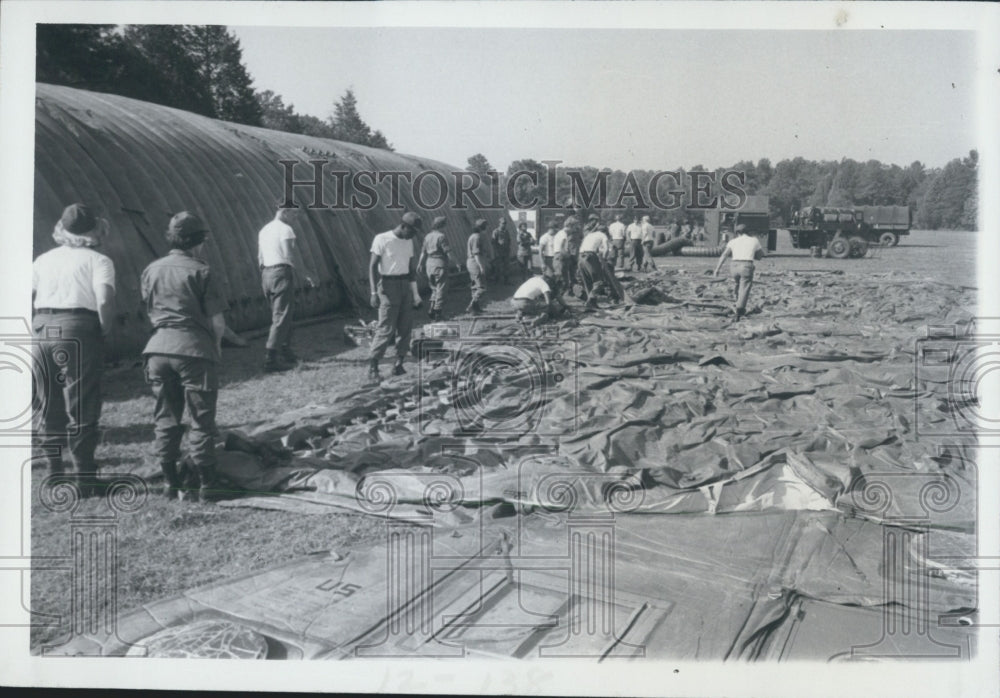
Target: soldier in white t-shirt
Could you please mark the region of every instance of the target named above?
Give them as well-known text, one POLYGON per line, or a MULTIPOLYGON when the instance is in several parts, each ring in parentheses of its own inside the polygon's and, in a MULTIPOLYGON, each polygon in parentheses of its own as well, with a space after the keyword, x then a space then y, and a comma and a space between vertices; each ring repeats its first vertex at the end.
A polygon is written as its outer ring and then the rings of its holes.
POLYGON ((78 203, 66 207, 52 234, 58 247, 40 255, 32 264, 33 330, 36 340, 32 346, 33 359, 40 368, 45 383, 33 387, 42 404, 35 426, 51 475, 64 473, 63 456, 65 447, 74 467, 76 484, 83 497, 101 494, 102 484, 98 478, 95 451, 98 444, 104 345, 112 330, 115 292, 115 268, 110 258, 96 251, 107 232, 107 222, 96 217, 89 206, 78 203))
POLYGON ((713 276, 717 276, 722 265, 727 257, 731 257, 730 273, 734 283, 734 296, 736 300, 734 314, 737 321, 745 314, 749 293, 753 283, 754 275, 754 262, 765 255, 758 239, 748 233, 745 224, 738 224, 735 229, 736 237, 728 242, 717 263, 713 276))
POLYGON ((279 208, 274 218, 260 229, 258 236, 258 261, 261 272, 262 288, 271 308, 272 321, 265 347, 266 353, 263 369, 267 372, 287 370, 297 362, 297 358, 291 348, 295 294, 295 271, 300 271, 309 287, 314 286, 313 278, 307 273, 296 243, 296 236, 292 226, 298 215, 298 208, 279 208))
POLYGON ((617 268, 620 259, 623 269, 625 262, 625 245, 626 227, 622 220, 623 217, 621 213, 615 215, 615 220, 608 228, 608 232, 611 242, 611 248, 608 260, 609 265, 613 269, 617 268))
POLYGON ((369 270, 372 306, 378 310, 378 322, 370 353, 369 380, 380 381, 378 364, 395 335, 396 354, 393 375, 404 375, 403 363, 409 347, 414 317, 413 309, 421 307, 422 300, 417 286, 416 275, 417 258, 413 239, 422 226, 422 220, 414 213, 408 212, 403 215, 399 224, 392 230, 376 235, 372 243, 369 270))
POLYGON ((559 287, 560 279, 553 271, 548 271, 541 275, 532 277, 521 284, 515 292, 512 301, 518 321, 523 321, 525 316, 539 316, 537 322, 543 321, 554 315, 561 314, 566 308, 560 298, 559 287))

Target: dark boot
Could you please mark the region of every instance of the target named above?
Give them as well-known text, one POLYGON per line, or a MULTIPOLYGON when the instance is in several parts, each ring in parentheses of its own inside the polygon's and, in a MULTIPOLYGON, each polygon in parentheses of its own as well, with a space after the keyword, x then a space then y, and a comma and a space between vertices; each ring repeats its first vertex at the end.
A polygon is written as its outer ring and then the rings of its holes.
POLYGON ((99 478, 96 468, 93 469, 79 470, 76 475, 76 480, 79 490, 81 498, 88 498, 104 496, 107 484, 99 478))
POLYGON ((278 355, 278 351, 271 349, 266 350, 266 355, 263 367, 264 372, 268 373, 279 372, 290 370, 292 366, 285 363, 278 355))
POLYGON ((281 348, 279 355, 280 360, 288 364, 294 365, 299 363, 299 359, 295 353, 294 353, 289 345, 281 348))
POLYGON ((378 365, 378 359, 371 359, 369 365, 369 370, 367 376, 368 380, 371 381, 377 382, 381 381, 381 376, 379 372, 378 365))
POLYGON ((167 500, 181 499, 182 483, 175 463, 161 463, 161 468, 165 477, 165 483, 163 489, 163 494, 167 500))
POLYGON ((213 503, 224 499, 231 498, 232 494, 229 488, 226 487, 213 467, 202 467, 199 472, 201 482, 198 492, 198 498, 201 502, 208 503, 213 503))
POLYGON ((402 360, 397 360, 393 368, 392 372, 394 376, 401 376, 406 374, 404 369, 402 360))

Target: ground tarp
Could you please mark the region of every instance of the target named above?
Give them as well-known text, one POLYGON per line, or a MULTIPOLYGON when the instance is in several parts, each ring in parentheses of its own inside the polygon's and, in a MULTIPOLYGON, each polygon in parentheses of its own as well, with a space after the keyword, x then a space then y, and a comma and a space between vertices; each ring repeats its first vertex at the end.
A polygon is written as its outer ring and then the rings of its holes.
MULTIPOLYGON (((951 323, 959 333, 967 329, 975 299, 970 290, 891 273, 858 279, 821 272, 759 273, 750 316, 737 324, 728 316, 729 282, 663 269, 630 289, 655 288, 659 303, 603 308, 528 335, 505 317, 460 324, 461 338, 423 347, 424 359, 406 376, 280 416, 229 442, 221 463, 225 476, 248 496, 225 503, 320 513, 346 508, 385 518, 386 545, 363 553, 317 558, 186 593, 172 621, 138 624, 133 639, 180 622, 223 618, 261 633, 297 656, 435 655, 645 657, 715 659, 970 656, 972 636, 955 619, 975 616, 976 580, 955 561, 975 554, 976 471, 969 438, 955 437, 947 449, 921 435, 955 425, 967 397, 947 391, 947 378, 921 368, 927 325, 951 323), (425 554, 398 564, 400 535, 425 554), (395 587, 391 571, 411 565, 410 583, 395 587), (351 583, 350 604, 324 593, 351 583), (401 632, 398 623, 418 607, 421 621, 401 632), (605 632, 574 632, 593 623, 603 613, 605 632), (918 629, 886 639, 885 633, 904 626, 918 629)), ((223 630, 252 648, 258 646, 231 627, 223 630)), ((156 646, 178 646, 172 635, 156 646)))

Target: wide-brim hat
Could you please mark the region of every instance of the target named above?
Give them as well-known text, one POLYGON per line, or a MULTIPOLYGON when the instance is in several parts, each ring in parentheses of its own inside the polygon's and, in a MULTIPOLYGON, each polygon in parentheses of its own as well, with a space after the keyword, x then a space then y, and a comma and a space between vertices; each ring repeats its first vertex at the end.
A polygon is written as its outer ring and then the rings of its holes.
POLYGON ((58 244, 76 247, 86 246, 91 247, 99 245, 101 239, 108 233, 108 224, 105 219, 97 217, 89 205, 81 203, 74 203, 65 208, 53 231, 53 238, 58 244))

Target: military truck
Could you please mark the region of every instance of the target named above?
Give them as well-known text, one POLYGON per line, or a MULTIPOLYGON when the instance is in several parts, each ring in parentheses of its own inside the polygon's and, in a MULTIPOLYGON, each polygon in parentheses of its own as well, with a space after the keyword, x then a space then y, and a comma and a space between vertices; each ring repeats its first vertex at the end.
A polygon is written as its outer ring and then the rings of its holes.
POLYGON ((908 235, 911 225, 911 214, 908 206, 863 206, 847 208, 808 207, 794 213, 789 228, 793 246, 800 249, 819 248, 825 250, 826 255, 834 258, 865 257, 871 245, 889 247, 898 245, 900 235, 908 235))
POLYGON ((707 244, 710 248, 724 245, 727 240, 733 238, 735 226, 739 224, 745 225, 748 233, 759 238, 762 246, 769 251, 776 250, 777 230, 770 227, 769 197, 764 195, 752 195, 747 197, 743 206, 737 210, 715 209, 704 211, 704 225, 707 244))

